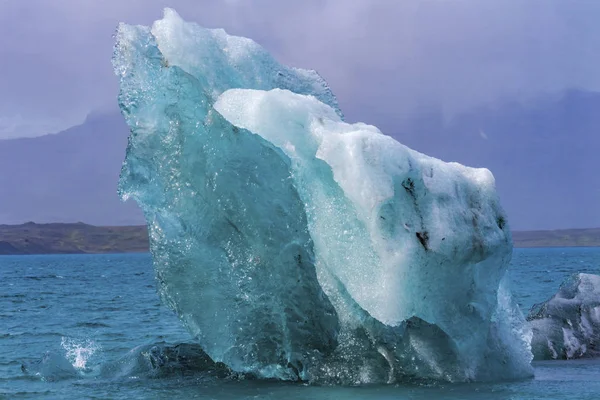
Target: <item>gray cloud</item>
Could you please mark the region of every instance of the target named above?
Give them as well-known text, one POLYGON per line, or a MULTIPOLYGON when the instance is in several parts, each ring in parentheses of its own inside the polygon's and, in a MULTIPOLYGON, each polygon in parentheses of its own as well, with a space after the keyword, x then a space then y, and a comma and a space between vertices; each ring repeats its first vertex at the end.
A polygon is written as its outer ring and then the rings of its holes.
POLYGON ((0 0, 0 121, 12 121, 0 126, 0 138, 18 135, 33 135, 70 125, 82 119, 90 110, 114 104, 117 87, 111 71, 112 35, 119 20, 135 24, 148 24, 160 17, 163 6, 173 7, 185 18, 209 27, 223 27, 231 33, 252 37, 286 63, 318 70, 332 86, 350 120, 364 120, 390 131, 406 117, 420 107, 440 107, 448 115, 471 106, 509 96, 525 97, 570 87, 600 90, 600 77, 595 70, 600 52, 600 3, 595 0, 571 2, 556 0, 460 0, 414 1, 376 0, 307 0, 294 2, 277 0, 132 0, 128 1, 58 0, 0 0))

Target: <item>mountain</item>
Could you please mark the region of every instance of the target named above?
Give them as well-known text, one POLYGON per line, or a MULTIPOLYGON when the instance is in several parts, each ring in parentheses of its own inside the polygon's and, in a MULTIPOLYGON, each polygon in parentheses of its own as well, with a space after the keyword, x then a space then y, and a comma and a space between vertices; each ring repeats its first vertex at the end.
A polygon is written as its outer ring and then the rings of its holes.
POLYGON ((117 182, 127 143, 128 129, 121 116, 117 111, 100 114, 91 114, 81 125, 70 128, 60 133, 31 138, 0 140, 0 224, 20 224, 28 221, 45 222, 72 222, 83 221, 90 224, 107 225, 129 225, 145 223, 142 214, 134 202, 122 203, 117 194, 117 182))
POLYGON ((0 225, 0 255, 47 254, 111 253, 148 252, 148 235, 146 226, 94 226, 82 223, 61 223, 39 224, 29 222, 21 225, 0 225))
MULTIPOLYGON (((498 190, 513 230, 541 230, 600 227, 600 157, 600 93, 575 90, 570 90, 559 94, 547 95, 527 102, 507 101, 470 110, 446 121, 440 110, 431 110, 415 115, 397 128, 395 138, 412 148, 448 161, 489 168, 495 175, 498 190)), ((136 225, 145 223, 141 213, 133 202, 121 203, 116 193, 118 177, 127 142, 128 129, 119 113, 115 111, 90 115, 84 123, 59 133, 35 138, 0 140, 0 224, 20 224, 28 221, 45 222, 83 222, 96 225, 136 225)), ((393 131, 385 126, 391 121, 381 121, 386 133, 393 131)))
MULTIPOLYGON (((0 255, 53 254, 110 253, 148 252, 148 233, 145 225, 137 226, 96 226, 80 223, 62 223, 40 224, 30 222, 19 225, 0 225, 0 255)), ((514 247, 600 247, 600 228, 595 229, 582 229, 547 231, 521 231, 513 232, 514 247)))
POLYGON ((575 90, 570 90, 556 95, 549 95, 527 102, 507 101, 493 106, 481 107, 459 115, 445 123, 440 112, 431 111, 415 117, 404 126, 402 132, 396 135, 401 142, 420 151, 448 161, 457 161, 467 165, 488 168, 493 172, 502 203, 508 214, 512 230, 539 230, 600 227, 600 155, 600 93, 575 90))

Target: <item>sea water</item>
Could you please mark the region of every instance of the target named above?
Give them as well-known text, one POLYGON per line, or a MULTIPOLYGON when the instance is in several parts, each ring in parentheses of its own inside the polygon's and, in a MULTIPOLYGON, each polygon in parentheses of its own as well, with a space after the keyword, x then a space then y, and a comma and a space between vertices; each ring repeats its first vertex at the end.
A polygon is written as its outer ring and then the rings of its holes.
MULTIPOLYGON (((150 256, 146 254, 124 254, 120 255, 64 255, 0 256, 0 398, 38 398, 75 399, 98 398, 123 399, 236 399, 265 398, 314 399, 600 399, 600 361, 590 360, 534 362, 535 379, 487 384, 442 384, 351 387, 322 387, 291 383, 226 379, 198 369, 186 370, 186 363, 157 373, 149 373, 159 369, 151 349, 162 349, 193 342, 172 312, 161 304, 157 294, 150 256)), ((511 266, 512 290, 525 314, 533 305, 552 296, 566 277, 577 272, 600 274, 600 248, 551 248, 547 249, 515 249, 511 266)))

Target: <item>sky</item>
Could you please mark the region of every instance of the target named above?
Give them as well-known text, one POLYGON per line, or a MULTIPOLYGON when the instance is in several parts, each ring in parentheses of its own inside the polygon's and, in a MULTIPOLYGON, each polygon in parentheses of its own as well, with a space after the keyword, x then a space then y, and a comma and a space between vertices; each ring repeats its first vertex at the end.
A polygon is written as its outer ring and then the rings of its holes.
POLYGON ((58 131, 82 121, 90 111, 116 108, 117 85, 110 63, 114 30, 119 22, 147 25, 159 18, 165 6, 176 9, 184 19, 195 21, 207 27, 223 27, 230 33, 253 38, 285 64, 317 70, 329 82, 348 120, 369 122, 390 134, 416 111, 429 108, 440 110, 446 118, 473 107, 506 98, 526 98, 570 88, 600 90, 600 75, 597 71, 600 59, 600 1, 594 0, 423 0, 419 1, 373 0, 170 0, 0 0, 0 139, 39 135, 58 131))

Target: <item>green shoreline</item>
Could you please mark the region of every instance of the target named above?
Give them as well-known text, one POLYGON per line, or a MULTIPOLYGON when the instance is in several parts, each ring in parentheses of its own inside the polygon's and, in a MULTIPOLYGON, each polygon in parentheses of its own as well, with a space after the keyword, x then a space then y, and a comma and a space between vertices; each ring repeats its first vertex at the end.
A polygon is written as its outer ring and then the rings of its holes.
MULTIPOLYGON (((80 223, 57 223, 39 224, 31 222, 19 225, 0 225, 0 255, 51 254, 91 254, 148 252, 148 235, 146 226, 97 226, 80 223)), ((600 227, 591 229, 577 229, 542 231, 513 231, 514 246, 518 248, 533 247, 600 247, 600 227)))

